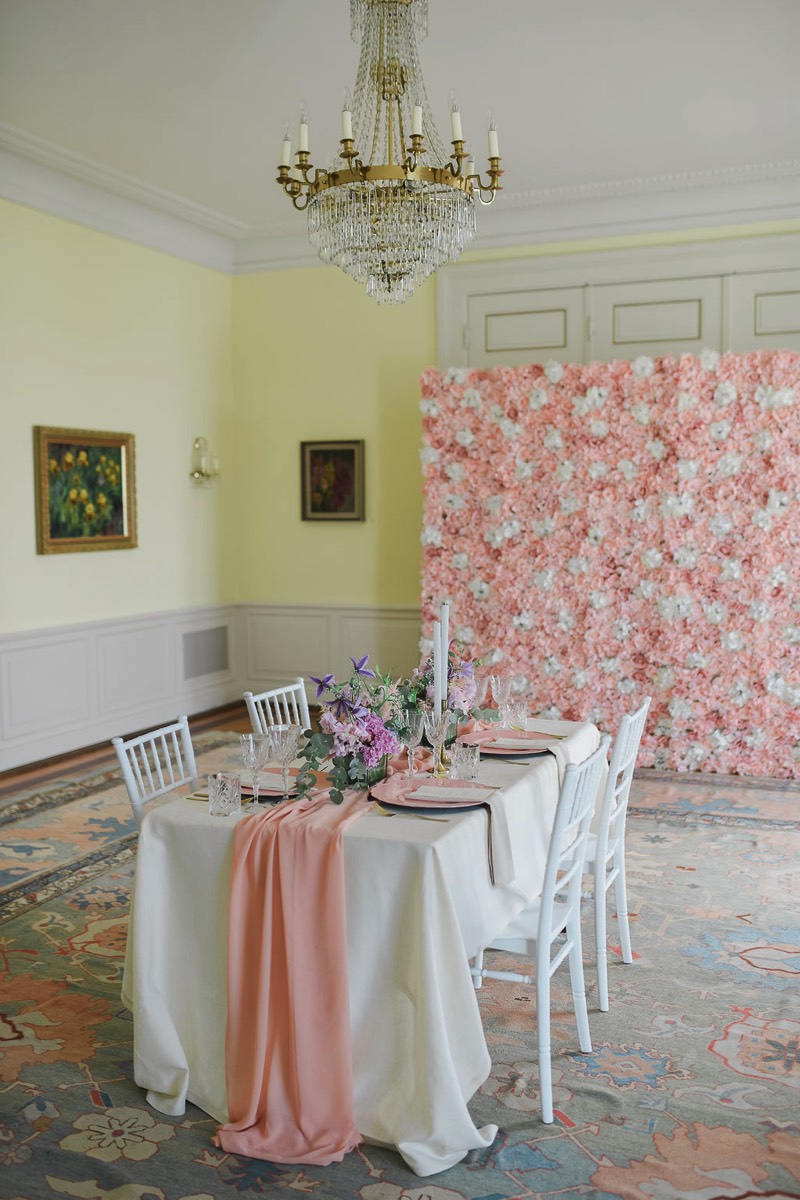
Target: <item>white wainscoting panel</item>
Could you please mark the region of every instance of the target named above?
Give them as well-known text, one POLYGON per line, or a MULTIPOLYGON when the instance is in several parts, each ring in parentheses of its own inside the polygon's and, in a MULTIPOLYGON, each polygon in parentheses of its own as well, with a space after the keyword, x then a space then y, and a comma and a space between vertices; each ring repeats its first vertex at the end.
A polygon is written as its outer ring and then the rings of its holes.
POLYGON ((706 347, 720 347, 722 343, 722 277, 705 277, 596 286, 591 289, 591 342, 588 358, 605 361, 651 355, 691 353, 698 354, 706 347))
POLYGON ((764 272, 732 277, 731 283, 731 338, 739 351, 781 348, 800 350, 800 270, 787 270, 779 272, 764 272))
POLYGON ((577 361, 583 354, 585 313, 583 288, 571 288, 469 296, 466 335, 468 342, 468 364, 484 366, 524 364, 552 359, 563 362, 577 361))
MULTIPOLYGON (((303 676, 333 672, 341 679, 351 672, 350 655, 370 654, 370 660, 394 675, 409 673, 418 662, 419 610, 401 607, 374 608, 347 606, 278 606, 253 604, 198 608, 60 628, 0 635, 0 772, 154 727, 186 713, 191 716, 240 699, 247 688, 257 691, 303 676)), ((309 699, 315 700, 315 687, 308 685, 309 699)))

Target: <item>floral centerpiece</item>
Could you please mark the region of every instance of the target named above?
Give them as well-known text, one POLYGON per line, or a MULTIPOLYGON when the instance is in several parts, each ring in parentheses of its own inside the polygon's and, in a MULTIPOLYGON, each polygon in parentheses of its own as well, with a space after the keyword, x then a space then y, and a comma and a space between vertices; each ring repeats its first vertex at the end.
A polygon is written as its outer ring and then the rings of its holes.
POLYGON ((333 675, 311 678, 317 685, 317 698, 323 706, 318 731, 310 736, 300 755, 305 761, 298 775, 298 791, 303 796, 315 785, 323 763, 330 759, 326 771, 331 801, 341 804, 345 788, 365 790, 386 775, 389 757, 402 750, 403 698, 398 684, 392 682, 391 678, 368 666, 368 654, 359 659, 351 658, 353 673, 344 683, 338 683, 333 675))

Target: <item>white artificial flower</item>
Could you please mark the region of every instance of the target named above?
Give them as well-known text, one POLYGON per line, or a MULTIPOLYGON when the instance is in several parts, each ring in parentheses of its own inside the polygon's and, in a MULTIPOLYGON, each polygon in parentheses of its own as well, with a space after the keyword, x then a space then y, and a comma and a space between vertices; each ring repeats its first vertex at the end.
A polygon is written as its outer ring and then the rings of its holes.
POLYGON ((659 598, 657 602, 658 611, 663 618, 669 620, 685 620, 691 613, 691 601, 688 597, 674 594, 668 594, 659 598))
POLYGON ((494 516, 498 516, 503 507, 504 497, 502 494, 496 494, 486 499, 485 506, 490 515, 494 516))
POLYGON ((419 402, 419 408, 422 414, 432 418, 438 417, 440 411, 438 406, 433 398, 423 398, 419 402))
POLYGON ((577 395, 572 398, 573 406, 577 415, 583 417, 588 415, 592 410, 593 404, 588 395, 577 395))
POLYGON ((489 666, 495 665, 502 661, 504 657, 503 651, 499 648, 495 648, 485 655, 484 656, 484 663, 489 666))
POLYGON ((574 576, 585 573, 588 569, 588 561, 585 556, 578 555, 570 558, 567 563, 567 570, 574 576))
POLYGON ((744 640, 740 632, 735 630, 723 632, 721 640, 723 648, 729 651, 734 652, 741 651, 744 647, 744 640))
POLYGON ((534 620, 532 611, 526 610, 513 617, 512 623, 515 628, 521 631, 529 631, 533 626, 534 620))
POLYGON ((601 409, 606 402, 608 397, 608 388, 597 386, 592 386, 587 391, 586 396, 592 407, 601 409))
POLYGON ((718 442, 725 440, 730 434, 732 426, 731 422, 727 420, 713 421, 709 427, 709 432, 711 439, 718 442))
POLYGON ((755 433, 752 438, 755 449, 761 452, 768 452, 772 449, 773 439, 771 432, 767 430, 762 430, 755 433))
POLYGON ((679 413, 688 411, 695 407, 698 403, 698 397, 692 393, 680 392, 678 396, 678 409, 679 413))
POLYGON ((712 749, 719 752, 723 752, 729 749, 733 739, 731 735, 722 729, 716 727, 711 733, 709 738, 712 749))
POLYGON ((539 590, 548 591, 553 588, 555 581, 555 572, 553 568, 548 568, 542 571, 537 571, 533 573, 533 583, 539 590))
POLYGON ((657 748, 653 754, 653 768, 656 770, 667 770, 669 759, 669 753, 667 749, 663 748, 657 748))
POLYGON ((505 409, 499 404, 496 403, 491 406, 490 413, 491 419, 497 424, 505 418, 505 409))
POLYGON ((539 718, 546 720, 560 720, 562 715, 562 710, 557 705, 551 704, 540 709, 539 718))
POLYGON ((423 546, 431 546, 440 547, 442 544, 442 532, 438 527, 430 525, 424 525, 421 535, 421 542, 423 546))
POLYGON ((427 657, 432 653, 433 644, 432 639, 422 636, 420 636, 418 643, 419 651, 421 658, 427 657))
POLYGON ((529 397, 529 406, 531 410, 538 411, 542 409, 548 401, 548 394, 546 390, 538 387, 531 389, 529 397))
POLYGON ((688 480, 696 477, 699 469, 699 463, 693 459, 679 459, 677 465, 678 475, 681 480, 688 480))
POLYGON ((778 491, 771 488, 768 495, 767 510, 772 513, 782 513, 788 508, 793 498, 790 493, 778 491))
POLYGON ((742 560, 726 557, 722 559, 721 575, 724 580, 728 582, 740 580, 743 576, 742 560))
POLYGON ((752 602, 749 608, 749 614, 752 620, 756 623, 763 623, 768 622, 771 618, 771 611, 768 604, 762 600, 752 602))
POLYGON ((727 610, 725 606, 721 601, 713 600, 703 604, 703 608, 706 618, 711 624, 720 625, 724 623, 727 619, 727 610))
POLYGON ((460 463, 450 463, 445 468, 445 472, 449 479, 454 482, 461 482, 465 477, 465 471, 463 465, 460 463))
POLYGON ((717 513, 709 520, 708 525, 709 529, 714 536, 721 538, 726 536, 734 527, 734 522, 731 516, 726 513, 717 513))
POLYGON ((707 756, 707 750, 700 742, 695 742, 688 745, 683 755, 683 759, 686 766, 690 769, 697 767, 707 756))
POLYGON ((648 508, 648 501, 645 499, 637 499, 634 504, 631 510, 632 519, 638 522, 642 522, 647 518, 648 508))
POLYGON ((476 640, 476 636, 474 628, 470 626, 455 626, 455 638, 466 645, 474 644, 476 640))
POLYGON ((738 393, 735 385, 731 382, 726 380, 719 383, 716 388, 714 394, 714 400, 716 405, 721 408, 726 407, 736 401, 738 393))
POLYGON ((800 645, 800 626, 796 625, 788 625, 783 628, 782 635, 785 641, 790 645, 800 645))
POLYGON ((752 694, 752 690, 747 680, 739 679, 734 683, 729 692, 730 700, 738 707, 743 707, 750 701, 752 694))
POLYGON ((624 695, 631 695, 636 689, 636 683, 629 677, 623 677, 618 682, 617 687, 619 692, 624 695))
POLYGON ((769 385, 760 385, 756 390, 754 398, 764 411, 772 411, 790 406, 794 400, 794 393, 792 389, 787 387, 776 389, 769 385))
POLYGON ((517 675, 513 677, 511 682, 512 692, 518 694, 522 694, 527 693, 530 689, 530 682, 525 675, 517 675))
POLYGON ((692 651, 687 654, 685 662, 685 667, 692 670, 705 668, 707 664, 707 656, 701 652, 697 651, 692 651))
POLYGON ((491 546, 496 549, 500 547, 505 539, 500 528, 494 528, 486 531, 483 536, 485 541, 491 546))
POLYGON ((669 517, 678 517, 691 515, 694 504, 693 498, 687 493, 674 494, 670 493, 663 496, 661 500, 661 510, 663 515, 669 517))
POLYGON ((605 536, 603 529, 597 526, 591 526, 587 532, 587 539, 593 546, 599 546, 602 542, 605 536))
POLYGON ((555 473, 556 478, 560 482, 568 482, 573 476, 575 472, 575 468, 571 460, 565 459, 558 464, 555 473))
POLYGON ((701 366, 703 370, 709 372, 714 371, 719 367, 720 355, 716 350, 707 348, 703 349, 699 357, 701 366))
POLYGON ((452 567, 457 570, 462 570, 467 568, 469 564, 469 557, 467 553, 463 552, 457 552, 452 555, 451 562, 452 567))
POLYGON ((644 599, 650 599, 655 595, 656 589, 656 583, 652 580, 641 580, 634 591, 633 596, 644 599))
POLYGON ((674 671, 672 667, 666 666, 662 666, 657 669, 655 675, 656 684, 660 690, 671 690, 674 685, 674 671))
POLYGON ((463 447, 471 447, 475 442, 475 437, 471 430, 467 428, 463 428, 458 430, 455 436, 455 440, 463 447))
POLYGON ((638 379, 646 379, 653 375, 654 367, 654 363, 651 357, 642 355, 636 358, 631 364, 633 373, 638 379))
POLYGON ((692 706, 688 699, 684 697, 674 697, 669 701, 668 710, 674 719, 685 719, 691 717, 692 713, 692 706))
POLYGON ((588 472, 592 480, 596 480, 604 477, 608 472, 609 468, 607 464, 601 461, 594 461, 589 464, 588 472))
POLYGON ((500 423, 500 427, 501 431, 506 438, 512 439, 518 437, 522 431, 521 425, 506 417, 500 423))
POLYGON ((626 617, 622 617, 615 621, 613 628, 614 635, 617 640, 623 641, 629 636, 633 626, 630 620, 626 617))
POLYGON ((461 401, 461 407, 478 411, 482 408, 482 398, 479 391, 474 388, 467 388, 464 392, 461 401))
POLYGON ((609 656, 600 658, 599 663, 600 670, 606 674, 617 675, 621 672, 621 663, 618 656, 609 656))
POLYGON ((573 494, 569 494, 561 499, 560 504, 560 510, 567 515, 573 515, 581 509, 582 505, 580 499, 573 494))
POLYGON ((549 360, 544 366, 544 372, 550 383, 557 384, 563 378, 564 370, 562 365, 558 362, 554 360, 549 360))
POLYGON ((570 632, 575 626, 576 621, 574 616, 567 608, 561 608, 557 618, 559 629, 564 632, 570 632))
POLYGON ((698 552, 695 547, 685 546, 681 546, 676 549, 673 554, 673 560, 678 567, 686 569, 692 569, 697 565, 698 552))
POLYGON ((534 467, 532 463, 521 460, 517 460, 515 468, 515 478, 521 482, 529 481, 533 477, 534 471, 534 467))
POLYGON ((785 566, 779 564, 772 568, 768 577, 770 586, 774 588, 788 585, 790 581, 790 576, 789 572, 785 566))
POLYGON ((772 522, 773 514, 769 509, 765 508, 756 512, 753 516, 752 521, 755 526, 764 530, 769 530, 772 522))
POLYGON ((470 581, 468 586, 473 595, 476 600, 485 600, 489 595, 491 591, 490 585, 483 579, 477 578, 470 581))
POLYGON ((757 748, 763 745, 766 740, 766 735, 764 729, 755 726, 745 737, 745 741, 748 746, 752 748, 757 748))
POLYGON ((546 517, 533 522, 533 531, 537 536, 542 537, 551 535, 555 529, 554 519, 550 517, 546 517))
POLYGON ((644 551, 641 555, 641 559, 644 566, 649 569, 655 569, 660 567, 663 562, 663 556, 660 550, 654 546, 644 551))
POLYGON ((558 675, 562 669, 562 665, 558 658, 551 655, 544 658, 540 665, 541 673, 546 677, 552 677, 558 675))
POLYGON ((435 447, 425 446, 419 452, 421 462, 423 466, 428 466, 439 462, 440 456, 439 452, 435 447))
POLYGON ((602 438, 606 437, 609 431, 609 427, 606 421, 599 419, 593 419, 589 425, 589 432, 593 437, 602 438))
POLYGON ((574 689, 581 690, 587 686, 590 679, 590 675, 588 671, 584 669, 576 669, 573 673, 572 681, 574 689))
POLYGON ((469 373, 468 369, 457 367, 450 367, 446 373, 446 380, 451 383, 463 384, 468 377, 469 373))
POLYGON ((720 459, 717 465, 717 472, 724 477, 730 477, 734 476, 740 472, 742 464, 742 455, 729 451, 724 454, 720 459))
POLYGON ((650 423, 652 414, 650 407, 646 402, 641 401, 632 406, 631 412, 637 422, 645 427, 650 423))
POLYGON ((617 463, 617 468, 626 480, 630 482, 637 476, 637 469, 634 463, 630 459, 624 458, 617 463))
POLYGON ((553 450, 557 450, 563 448, 563 440, 560 431, 555 427, 551 425, 547 427, 543 440, 543 444, 546 449, 553 450))
POLYGON ((586 714, 586 720, 591 723, 597 725, 602 725, 604 718, 604 713, 602 708, 598 705, 593 705, 586 714))
POLYGON ((465 501, 463 497, 455 493, 447 493, 444 498, 444 504, 445 508, 455 511, 459 511, 465 507, 465 501))
POLYGON ((661 737, 671 737, 673 732, 673 722, 671 718, 667 717, 662 717, 657 720, 655 731, 655 735, 661 737))
POLYGON ((651 456, 660 462, 666 455, 666 447, 661 439, 652 439, 647 442, 647 449, 651 456))
POLYGON ((607 608, 610 602, 610 598, 607 593, 599 590, 595 590, 589 593, 589 605, 596 610, 601 610, 607 608))

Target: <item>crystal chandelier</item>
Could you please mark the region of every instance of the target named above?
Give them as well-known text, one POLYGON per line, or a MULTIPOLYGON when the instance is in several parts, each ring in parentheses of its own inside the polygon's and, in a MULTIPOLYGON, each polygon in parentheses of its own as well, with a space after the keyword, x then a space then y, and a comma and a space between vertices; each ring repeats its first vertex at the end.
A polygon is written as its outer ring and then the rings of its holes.
POLYGON ((291 139, 285 130, 277 180, 298 210, 308 210, 308 237, 323 262, 335 264, 359 282, 378 303, 402 303, 438 266, 458 258, 475 234, 475 203, 490 204, 499 188, 500 168, 497 133, 491 117, 488 138, 488 181, 481 180, 462 135, 460 112, 454 94, 450 92, 452 151, 448 158, 432 117, 419 62, 417 40, 427 35, 427 0, 350 0, 352 38, 362 44, 354 97, 346 90, 342 109, 340 150, 327 168, 315 168, 310 161, 308 116, 302 107, 293 166, 291 139))

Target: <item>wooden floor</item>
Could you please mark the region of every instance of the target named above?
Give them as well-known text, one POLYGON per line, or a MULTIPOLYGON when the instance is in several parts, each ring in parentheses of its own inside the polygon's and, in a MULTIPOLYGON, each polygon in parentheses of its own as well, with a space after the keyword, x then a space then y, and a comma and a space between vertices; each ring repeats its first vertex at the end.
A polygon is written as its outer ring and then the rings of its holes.
MULTIPOLYGON (((82 770, 100 769, 116 763, 116 754, 109 740, 74 752, 19 767, 0 773, 0 798, 15 792, 25 790, 82 770)), ((191 717, 189 723, 193 734, 215 729, 229 730, 236 733, 250 732, 251 726, 244 700, 191 717)), ((125 733, 126 738, 147 730, 131 731, 125 733)))

